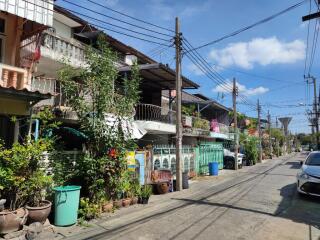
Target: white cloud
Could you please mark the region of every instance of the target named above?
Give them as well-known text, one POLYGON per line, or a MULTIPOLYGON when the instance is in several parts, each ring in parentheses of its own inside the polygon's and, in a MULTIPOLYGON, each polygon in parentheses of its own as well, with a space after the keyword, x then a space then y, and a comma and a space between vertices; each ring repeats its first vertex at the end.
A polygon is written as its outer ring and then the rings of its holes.
MULTIPOLYGON (((188 65, 187 66, 187 70, 192 74, 197 76, 201 76, 205 75, 206 72, 211 73, 209 74, 213 74, 206 70, 208 69, 202 68, 202 70, 196 65, 192 63, 188 65)), ((212 65, 214 66, 211 66, 211 69, 215 72, 219 72, 224 69, 216 65, 212 65)), ((203 64, 200 65, 203 66, 203 64)))
POLYGON ((295 40, 291 42, 285 42, 278 40, 275 36, 270 38, 255 38, 248 42, 241 42, 228 44, 228 46, 222 49, 214 49, 210 52, 209 56, 212 61, 218 62, 218 65, 225 66, 231 66, 233 65, 247 69, 252 69, 256 63, 257 64, 264 66, 271 64, 281 64, 294 63, 305 58, 305 43, 301 40, 295 40))
MULTIPOLYGON (((243 85, 238 82, 237 81, 238 92, 243 95, 248 96, 252 96, 256 95, 263 94, 269 91, 269 89, 265 87, 261 86, 254 88, 248 88, 244 85, 243 85)), ((226 93, 230 93, 230 90, 228 90, 233 88, 233 82, 229 81, 225 82, 227 83, 217 85, 213 90, 215 92, 226 93)))

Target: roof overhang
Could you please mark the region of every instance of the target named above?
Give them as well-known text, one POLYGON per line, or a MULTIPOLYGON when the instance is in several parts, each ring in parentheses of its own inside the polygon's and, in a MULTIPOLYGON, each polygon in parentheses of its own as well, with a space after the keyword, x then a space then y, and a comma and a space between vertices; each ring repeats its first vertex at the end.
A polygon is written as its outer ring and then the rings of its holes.
POLYGON ((26 89, 18 90, 12 87, 10 88, 5 88, 0 86, 0 95, 1 97, 10 98, 17 100, 20 100, 32 102, 39 102, 39 101, 51 98, 52 95, 50 94, 43 94, 37 91, 30 91, 26 89))
MULTIPOLYGON (((176 83, 175 77, 176 75, 175 71, 163 64, 159 63, 156 63, 152 64, 145 64, 139 65, 140 74, 144 81, 146 82, 150 82, 162 89, 164 90, 175 89, 176 83)), ((182 88, 185 89, 196 89, 200 86, 187 78, 183 76, 182 77, 182 88)), ((131 70, 131 66, 125 66, 119 68, 119 72, 130 72, 131 70)))

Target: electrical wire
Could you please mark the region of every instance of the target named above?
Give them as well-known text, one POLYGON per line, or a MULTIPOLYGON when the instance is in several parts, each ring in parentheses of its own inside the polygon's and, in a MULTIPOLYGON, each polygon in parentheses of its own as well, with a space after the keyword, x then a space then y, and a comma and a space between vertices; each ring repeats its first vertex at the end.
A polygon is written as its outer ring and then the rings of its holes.
POLYGON ((307 1, 310 1, 308 0, 304 0, 302 1, 297 3, 285 9, 270 16, 252 24, 248 26, 242 28, 233 32, 223 36, 215 40, 211 41, 207 43, 194 48, 189 51, 193 51, 201 49, 210 45, 215 44, 222 41, 226 39, 237 35, 243 32, 253 28, 257 26, 270 21, 279 16, 296 8, 302 5, 307 1))
POLYGON ((314 58, 316 51, 318 38, 319 30, 319 20, 317 19, 315 23, 315 27, 312 46, 311 52, 310 61, 308 72, 309 76, 310 75, 314 60, 314 58))
POLYGON ((68 10, 68 11, 86 18, 88 18, 95 21, 105 24, 122 29, 123 30, 124 30, 138 34, 152 38, 153 38, 167 42, 170 42, 170 39, 166 39, 159 37, 144 33, 130 29, 111 23, 104 21, 100 19, 95 18, 85 14, 81 13, 80 12, 69 9, 68 10))
MULTIPOLYGON (((95 27, 105 30, 113 32, 119 34, 127 36, 133 38, 143 41, 159 45, 166 46, 166 47, 171 46, 160 42, 158 42, 151 40, 140 37, 130 34, 122 32, 112 29, 96 24, 91 23, 87 23, 95 27)), ((37 4, 30 2, 26 0, 22 0, 26 2, 50 11, 58 13, 60 13, 56 11, 48 8, 46 8, 37 4)), ((69 11, 70 10, 62 7, 59 8, 61 8, 65 10, 65 11, 69 11)))
POLYGON ((174 36, 170 35, 156 31, 152 29, 141 26, 128 22, 125 21, 108 15, 98 12, 94 10, 80 5, 75 3, 68 0, 60 0, 74 6, 78 7, 82 9, 84 9, 90 12, 95 13, 102 16, 109 18, 115 21, 119 22, 135 27, 151 32, 158 34, 167 36, 172 37, 174 36))
POLYGON ((129 18, 143 23, 146 24, 150 25, 151 26, 156 27, 160 29, 169 31, 174 33, 175 31, 172 30, 155 24, 148 22, 144 20, 140 19, 137 18, 121 12, 113 9, 104 5, 98 3, 91 0, 85 0, 92 3, 105 9, 109 10, 116 13, 129 18))

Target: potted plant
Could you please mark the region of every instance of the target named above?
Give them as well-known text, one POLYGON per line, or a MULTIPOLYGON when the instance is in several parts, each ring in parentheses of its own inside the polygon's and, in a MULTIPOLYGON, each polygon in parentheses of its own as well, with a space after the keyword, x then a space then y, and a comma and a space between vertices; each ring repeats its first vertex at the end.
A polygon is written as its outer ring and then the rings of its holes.
POLYGON ((46 192, 45 190, 50 187, 51 183, 51 177, 46 175, 43 170, 38 170, 33 174, 27 182, 26 187, 27 187, 26 191, 28 194, 28 201, 26 207, 29 213, 28 218, 28 223, 39 222, 43 224, 45 222, 51 211, 52 203, 45 199, 46 192))
POLYGON ((134 180, 132 183, 132 190, 131 203, 132 205, 137 204, 139 199, 138 196, 142 195, 141 194, 141 188, 140 184, 138 180, 134 180))
POLYGON ((140 202, 143 204, 148 204, 149 199, 152 193, 152 186, 150 185, 144 185, 141 190, 141 193, 140 198, 141 196, 140 202))
POLYGON ((130 191, 131 190, 130 187, 130 183, 128 179, 127 178, 123 180, 123 188, 125 197, 126 198, 122 199, 122 203, 123 207, 127 207, 131 204, 130 191))
MULTIPOLYGON (((28 139, 23 144, 15 143, 12 148, 6 149, 3 144, 0 144, 0 194, 6 201, 5 209, 0 214, 0 233, 7 233, 11 231, 19 230, 28 218, 32 223, 34 214, 33 209, 31 211, 22 209, 26 204, 30 203, 32 207, 39 207, 46 209, 40 219, 36 217, 36 220, 42 222, 46 219, 50 212, 51 207, 51 203, 47 201, 42 201, 44 194, 45 188, 51 184, 51 177, 45 175, 44 169, 42 171, 41 164, 43 154, 48 148, 50 144, 43 140, 33 141, 28 139)), ((43 209, 39 210, 43 213, 43 209)))
POLYGON ((112 212, 113 208, 113 201, 108 200, 106 197, 101 199, 101 204, 102 212, 112 212))

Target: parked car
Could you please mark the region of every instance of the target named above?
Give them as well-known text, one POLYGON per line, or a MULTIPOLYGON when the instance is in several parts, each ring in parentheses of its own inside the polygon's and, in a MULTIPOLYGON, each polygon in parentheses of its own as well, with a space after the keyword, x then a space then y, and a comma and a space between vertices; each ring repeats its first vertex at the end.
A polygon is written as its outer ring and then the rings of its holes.
MULTIPOLYGON (((235 153, 230 151, 231 150, 225 149, 224 150, 224 168, 229 169, 234 169, 234 161, 235 153)), ((238 153, 238 168, 242 168, 243 164, 243 160, 244 154, 238 153)))
POLYGON ((307 157, 305 161, 301 161, 301 168, 297 174, 297 190, 299 193, 317 196, 320 196, 320 151, 312 151, 307 157))

